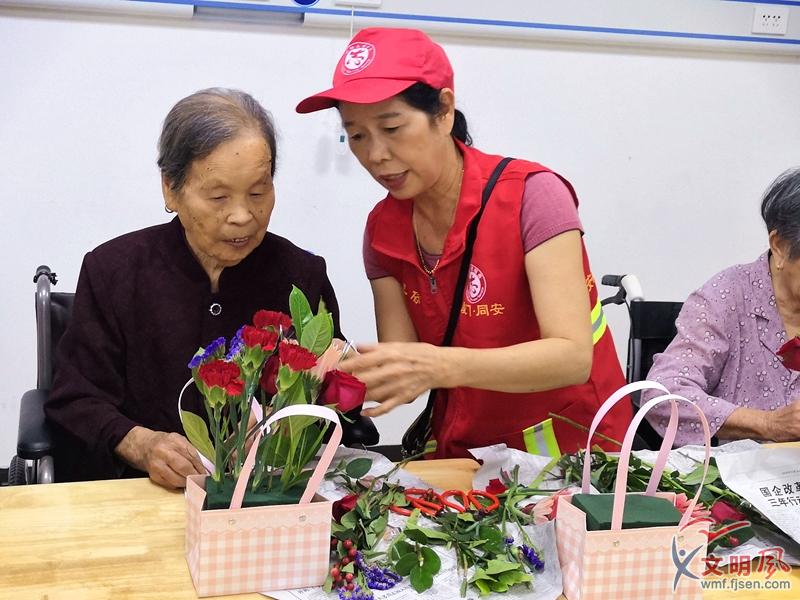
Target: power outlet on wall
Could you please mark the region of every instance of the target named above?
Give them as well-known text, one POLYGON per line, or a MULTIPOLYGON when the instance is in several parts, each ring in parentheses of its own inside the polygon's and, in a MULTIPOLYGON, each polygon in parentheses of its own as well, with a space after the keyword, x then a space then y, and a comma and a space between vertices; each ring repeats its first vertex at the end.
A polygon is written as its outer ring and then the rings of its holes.
POLYGON ((788 30, 789 6, 765 5, 755 7, 752 30, 752 33, 779 35, 786 35, 788 30))

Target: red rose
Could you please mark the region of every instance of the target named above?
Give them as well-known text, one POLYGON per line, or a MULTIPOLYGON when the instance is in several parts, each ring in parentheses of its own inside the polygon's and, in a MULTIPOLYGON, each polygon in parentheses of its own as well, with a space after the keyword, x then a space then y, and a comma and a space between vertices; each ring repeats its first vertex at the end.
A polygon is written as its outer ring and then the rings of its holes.
POLYGON ((499 478, 495 478, 490 480, 489 484, 484 491, 494 494, 499 494, 503 493, 507 490, 507 486, 501 482, 499 478))
POLYGON ((281 312, 264 310, 263 309, 256 312, 253 318, 253 323, 255 327, 263 329, 270 327, 277 331, 282 329, 285 333, 292 325, 292 321, 289 316, 281 312))
POLYGON ((198 371, 198 376, 207 387, 218 387, 226 390, 229 395, 237 395, 241 394, 243 385, 239 378, 241 374, 240 369, 236 364, 222 360, 217 359, 208 363, 201 365, 198 371))
POLYGON ((281 364, 288 366, 294 372, 310 369, 316 365, 316 356, 312 353, 298 344, 293 344, 282 340, 279 346, 279 356, 281 364))
POLYGON ((271 330, 267 330, 248 325, 245 325, 242 331, 242 340, 247 347, 261 346, 264 351, 269 352, 275 348, 278 340, 278 334, 271 330))
POLYGON ((355 508, 358 498, 358 494, 351 494, 332 503, 332 515, 336 522, 340 522, 342 516, 355 508))
POLYGON ((785 367, 792 370, 800 371, 800 335, 791 339, 781 346, 781 348, 777 351, 777 355, 782 361, 785 367))
POLYGON ((711 507, 710 512, 711 517, 717 522, 721 523, 725 521, 731 521, 735 522, 745 520, 747 516, 726 502, 718 499, 711 507))
POLYGON ((356 377, 342 371, 337 370, 327 371, 321 389, 317 403, 326 405, 335 404, 337 409, 344 414, 362 405, 366 395, 366 385, 356 377))
POLYGON ((280 364, 278 356, 272 355, 265 364, 262 371, 260 381, 260 386, 270 397, 275 395, 277 392, 276 379, 280 364))

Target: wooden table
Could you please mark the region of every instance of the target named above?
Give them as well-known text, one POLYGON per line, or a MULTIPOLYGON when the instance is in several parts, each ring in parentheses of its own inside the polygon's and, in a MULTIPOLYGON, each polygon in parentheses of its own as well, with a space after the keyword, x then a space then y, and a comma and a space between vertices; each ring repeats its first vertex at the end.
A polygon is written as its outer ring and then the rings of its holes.
MULTIPOLYGON (((136 479, 0 488, 0 599, 19 600, 105 600, 196 599, 184 555, 185 506, 182 493, 166 491, 145 479, 136 479)), ((469 489, 478 463, 467 459, 412 462, 407 469, 436 487, 469 489)), ((786 592, 707 592, 705 598, 715 599, 800 598, 800 577, 795 570, 791 575, 793 589, 786 592)), ((240 600, 264 599, 259 593, 224 597, 240 600)), ((773 579, 787 576, 779 573, 773 579)))

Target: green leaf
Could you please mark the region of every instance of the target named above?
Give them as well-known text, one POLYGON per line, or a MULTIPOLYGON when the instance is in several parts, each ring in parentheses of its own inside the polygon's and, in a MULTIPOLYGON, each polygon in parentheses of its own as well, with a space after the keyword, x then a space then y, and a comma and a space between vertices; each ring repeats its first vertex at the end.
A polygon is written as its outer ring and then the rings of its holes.
POLYGON ((405 536, 415 542, 422 544, 428 544, 429 540, 423 532, 416 528, 412 529, 406 528, 404 531, 405 536))
POLYGON ((344 573, 354 573, 355 563, 351 562, 346 565, 340 568, 340 571, 344 573))
POLYGON ((512 563, 504 560, 495 559, 489 560, 485 568, 485 573, 488 575, 496 575, 505 572, 515 570, 519 568, 518 563, 512 563))
POLYGON ((377 537, 381 536, 385 530, 388 524, 388 513, 384 513, 376 519, 371 522, 369 526, 369 530, 377 537))
POLYGON ((353 459, 348 463, 345 470, 348 476, 357 480, 367 474, 372 466, 372 459, 364 457, 353 459))
POLYGON ((418 566, 415 566, 410 573, 410 582, 412 586, 417 593, 421 593, 431 588, 433 584, 433 577, 429 572, 425 571, 418 566))
POLYGON ((437 553, 428 547, 423 547, 421 551, 423 562, 421 568, 432 575, 438 573, 441 567, 441 560, 437 553))
POLYGON ((303 292, 295 286, 293 286, 289 296, 289 303, 290 313, 295 330, 296 338, 300 339, 304 327, 311 319, 313 315, 309 302, 303 292))
POLYGON ((530 574, 521 572, 519 569, 515 571, 509 571, 501 573, 497 577, 498 580, 510 587, 519 583, 524 583, 532 581, 534 579, 530 574))
POLYGON ((210 438, 207 425, 203 419, 197 415, 188 411, 181 410, 184 430, 189 441, 204 457, 213 462, 215 458, 215 451, 214 446, 210 438))
POLYGON ((503 534, 498 528, 486 525, 482 525, 479 529, 479 538, 486 541, 484 548, 487 552, 498 554, 503 552, 505 548, 505 542, 503 534))
MULTIPOLYGON (((701 483, 703 474, 703 464, 698 464, 695 469, 683 477, 680 481, 685 485, 697 485, 701 483)), ((719 469, 714 465, 709 465, 708 472, 705 480, 705 484, 712 484, 715 480, 719 478, 719 469)))
POLYGON ((490 594, 491 590, 485 579, 479 579, 472 582, 479 590, 481 596, 485 596, 490 594))
POLYGON ((446 533, 442 531, 436 530, 429 528, 425 528, 418 527, 410 529, 418 531, 425 536, 428 540, 439 540, 449 542, 451 537, 446 533))
POLYGON ((509 586, 501 581, 491 581, 491 579, 488 583, 490 588, 492 592, 499 593, 503 593, 508 591, 509 586))
POLYGON ((349 529, 355 529, 358 519, 356 512, 352 510, 346 513, 341 517, 340 522, 341 525, 349 529))
POLYGON ((333 579, 329 574, 326 578, 325 582, 322 587, 323 591, 328 594, 331 593, 333 586, 333 579))
POLYGON ((461 521, 470 522, 474 522, 475 520, 471 512, 464 512, 464 513, 460 513, 457 515, 457 519, 461 521))
POLYGON ((414 551, 413 545, 401 540, 394 543, 392 549, 392 559, 397 560, 404 555, 415 552, 414 551))
POLYGON ((395 570, 397 574, 404 577, 409 575, 414 567, 419 567, 419 561, 417 555, 413 551, 403 555, 395 564, 395 570))
POLYGON ((300 377, 300 373, 292 371, 289 367, 283 365, 279 368, 277 380, 276 382, 279 392, 285 392, 294 386, 300 377))
POLYGON ((303 329, 302 334, 299 339, 300 345, 308 350, 319 357, 329 346, 333 338, 333 331, 328 318, 325 314, 318 314, 313 317, 303 329))

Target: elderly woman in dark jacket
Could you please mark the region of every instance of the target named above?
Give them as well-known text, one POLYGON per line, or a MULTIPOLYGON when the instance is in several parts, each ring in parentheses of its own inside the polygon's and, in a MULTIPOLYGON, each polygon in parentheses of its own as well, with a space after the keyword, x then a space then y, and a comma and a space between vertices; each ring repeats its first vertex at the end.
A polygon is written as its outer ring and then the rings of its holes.
MULTIPOLYGON (((180 100, 166 116, 158 147, 165 209, 178 215, 171 222, 130 233, 105 243, 86 255, 81 269, 72 319, 58 350, 56 375, 46 414, 55 427, 59 446, 56 468, 58 480, 105 478, 143 474, 164 487, 183 487, 187 475, 203 472, 197 453, 183 435, 176 404, 177 394, 190 375, 186 365, 198 347, 220 336, 230 336, 260 308, 288 312, 288 296, 293 284, 303 290, 314 307, 322 299, 333 314, 336 334, 340 335, 338 305, 322 259, 267 231, 275 200, 273 181, 277 151, 274 125, 268 113, 247 93, 224 89, 207 89, 180 100)), ((199 394, 185 395, 183 408, 204 415, 199 394)))

